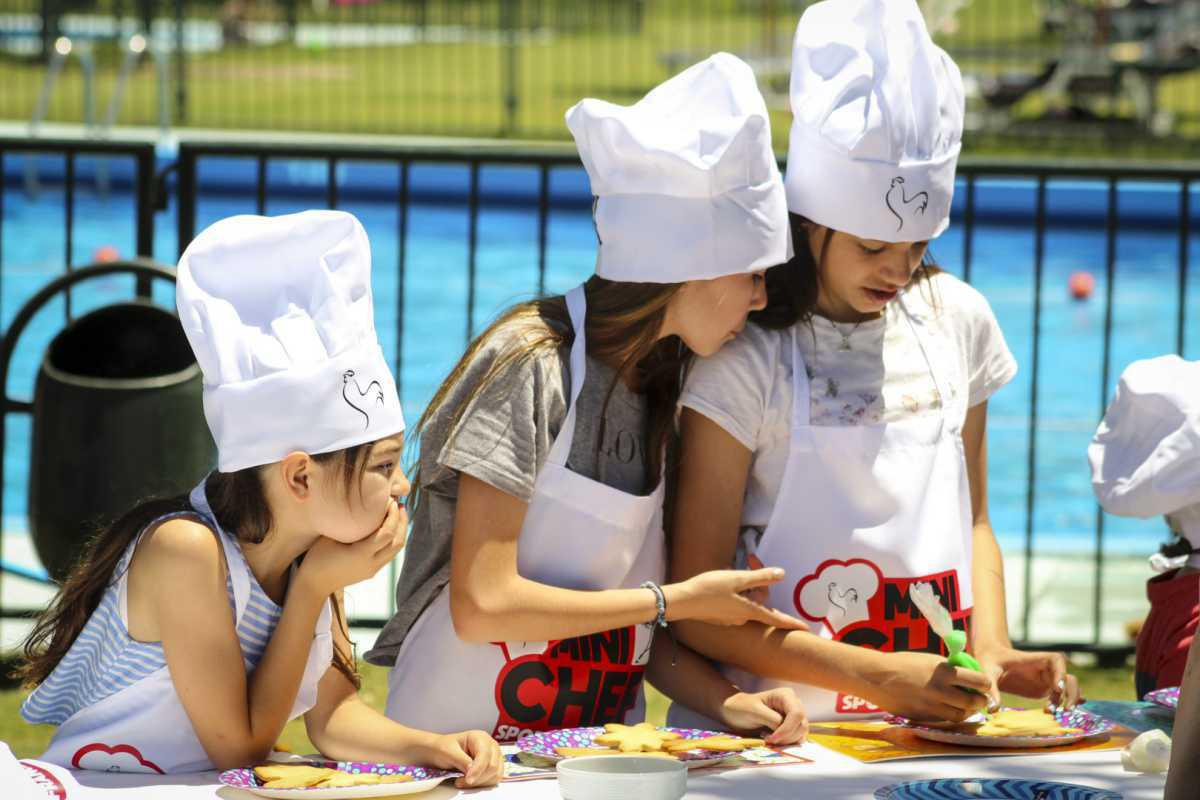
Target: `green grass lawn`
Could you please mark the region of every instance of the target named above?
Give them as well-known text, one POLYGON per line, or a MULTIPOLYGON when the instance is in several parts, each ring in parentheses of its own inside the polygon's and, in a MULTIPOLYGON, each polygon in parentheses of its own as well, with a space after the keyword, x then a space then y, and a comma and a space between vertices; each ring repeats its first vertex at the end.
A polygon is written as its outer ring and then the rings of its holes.
MULTIPOLYGON (((191 55, 186 59, 186 125, 199 128, 269 129, 378 134, 417 134, 564 139, 569 135, 562 120, 565 109, 585 95, 629 103, 681 66, 721 49, 756 58, 760 82, 773 97, 775 145, 784 150, 789 121, 786 109, 787 59, 797 16, 788 3, 751 3, 735 0, 660 0, 648 3, 640 29, 623 23, 563 25, 551 33, 532 33, 512 50, 495 37, 481 41, 338 48, 292 46, 228 47, 216 53, 191 55)), ((958 57, 967 73, 1033 69, 1057 53, 1056 36, 1042 32, 1034 0, 972 0, 961 14, 957 31, 940 34, 940 41, 958 57)), ((1200 152, 1200 73, 1164 80, 1158 93, 1161 106, 1176 116, 1178 133, 1193 140, 1148 146, 1141 135, 1119 144, 1102 142, 1103 154, 1181 156, 1200 152)), ((0 95, 0 119, 27 120, 36 104, 45 70, 29 59, 0 56, 5 89, 0 95)), ((146 58, 128 86, 119 124, 154 125, 158 122, 156 69, 146 58)), ((498 24, 496 0, 430 4, 429 24, 495 32, 498 24)), ((77 61, 70 61, 46 115, 49 121, 76 122, 82 118, 83 75, 77 61)), ((324 22, 414 23, 416 4, 391 2, 332 12, 319 18, 324 22)), ((110 45, 97 51, 97 114, 101 113, 114 89, 119 58, 110 45)), ((1022 144, 1020 138, 967 140, 974 152, 1044 152, 1044 143, 1022 144)), ((281 20, 281 10, 261 3, 258 15, 281 20)), ((1042 110, 1035 101, 1019 110, 1028 117, 1042 110)), ((194 6, 189 13, 211 14, 214 7, 194 6)), ((314 16, 305 3, 301 20, 314 16)), ((2 11, 17 0, 0 0, 2 11)), ((1085 139, 1078 154, 1090 155, 1085 139)))
MULTIPOLYGON (((42 753, 53 731, 52 726, 25 724, 19 715, 19 708, 26 692, 16 689, 0 691, 0 741, 7 742, 17 757, 32 757, 42 753)), ((1095 700, 1135 700, 1131 668, 1100 668, 1075 666, 1072 671, 1079 677, 1086 697, 1095 700)), ((360 663, 363 680, 362 697, 372 707, 383 709, 386 697, 386 669, 360 663)), ((315 751, 304 732, 303 723, 298 720, 288 724, 280 740, 293 752, 304 753, 315 751)), ((648 696, 648 718, 660 724, 664 722, 669 701, 651 687, 648 696)), ((1017 706, 1027 705, 1028 701, 1013 697, 1005 697, 1006 703, 1017 706)))

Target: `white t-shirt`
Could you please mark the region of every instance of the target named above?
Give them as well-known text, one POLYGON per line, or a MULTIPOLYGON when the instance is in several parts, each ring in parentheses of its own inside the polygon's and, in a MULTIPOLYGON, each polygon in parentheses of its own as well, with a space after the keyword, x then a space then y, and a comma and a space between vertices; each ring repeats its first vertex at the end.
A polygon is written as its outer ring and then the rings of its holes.
MULTIPOLYGON (((858 324, 833 323, 821 316, 798 324, 799 346, 809 372, 811 387, 811 425, 840 426, 883 423, 940 412, 941 402, 929 365, 938 370, 952 396, 949 407, 961 410, 951 424, 960 431, 967 408, 981 404, 1016 375, 1017 366, 988 302, 978 291, 948 273, 937 273, 888 305, 880 318, 858 324), (928 326, 928 361, 913 330, 913 325, 928 326), (955 402, 965 392, 967 403, 955 402), (849 340, 849 350, 842 349, 844 338, 849 340)), ((769 522, 788 456, 793 395, 791 330, 769 330, 750 323, 742 334, 712 357, 696 360, 680 402, 714 421, 753 453, 743 509, 742 528, 764 529, 769 522)))

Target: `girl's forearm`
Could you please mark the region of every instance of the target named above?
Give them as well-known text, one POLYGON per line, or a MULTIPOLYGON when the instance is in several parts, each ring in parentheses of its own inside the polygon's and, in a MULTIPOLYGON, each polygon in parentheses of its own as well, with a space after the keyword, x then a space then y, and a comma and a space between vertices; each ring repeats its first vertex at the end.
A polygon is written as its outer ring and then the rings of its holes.
POLYGON ((1191 644, 1181 688, 1180 702, 1175 718, 1169 771, 1165 789, 1164 800, 1187 800, 1195 797, 1196 786, 1200 778, 1200 637, 1196 637, 1191 644))
POLYGON ((655 595, 649 590, 640 588, 597 591, 582 591, 559 588, 515 576, 499 585, 492 585, 478 597, 466 592, 456 592, 451 584, 451 611, 456 632, 461 639, 472 642, 509 641, 543 641, 565 639, 642 624, 654 619, 657 611, 655 595))
POLYGON ((265 746, 268 752, 281 733, 299 691, 314 633, 326 596, 304 583, 299 572, 289 589, 282 613, 261 660, 250 676, 248 684, 249 733, 251 741, 258 750, 265 746))
POLYGON ((808 684, 829 690, 859 695, 870 688, 873 673, 883 666, 878 663, 880 654, 870 649, 827 640, 806 631, 785 631, 755 623, 726 627, 688 621, 674 624, 679 640, 704 656, 765 678, 808 684))
POLYGON ((306 715, 306 730, 312 742, 324 756, 336 760, 374 761, 396 763, 427 764, 437 734, 409 728, 389 719, 363 703, 352 690, 329 714, 323 717, 306 715))
POLYGON ((681 703, 707 717, 716 720, 721 720, 723 703, 738 690, 719 671, 710 661, 683 644, 678 644, 665 632, 658 630, 655 634, 654 642, 646 671, 646 680, 673 701, 681 703))
POLYGON ((973 646, 976 652, 984 651, 991 647, 1011 647, 1007 624, 1003 559, 990 524, 987 520, 975 524, 973 531, 973 550, 971 570, 973 605, 971 620, 971 635, 973 646))

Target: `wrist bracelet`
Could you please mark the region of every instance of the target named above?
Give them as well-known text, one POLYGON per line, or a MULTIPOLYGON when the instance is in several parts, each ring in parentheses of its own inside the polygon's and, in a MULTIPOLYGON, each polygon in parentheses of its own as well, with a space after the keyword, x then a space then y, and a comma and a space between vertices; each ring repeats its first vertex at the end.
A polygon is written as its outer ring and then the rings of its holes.
POLYGON ((651 627, 656 626, 666 628, 668 625, 666 618, 666 602, 664 593, 661 587, 656 583, 652 581, 647 581, 642 583, 640 587, 651 590, 655 596, 657 613, 655 619, 646 624, 651 627))
MULTIPOLYGON (((650 590, 655 594, 657 611, 655 619, 644 624, 649 628, 660 627, 666 630, 672 642, 671 667, 677 666, 677 658, 678 644, 675 639, 673 630, 669 627, 666 617, 666 604, 665 595, 661 587, 653 581, 647 581, 641 584, 640 588, 645 588, 650 590)), ((648 649, 653 640, 646 645, 648 649)))

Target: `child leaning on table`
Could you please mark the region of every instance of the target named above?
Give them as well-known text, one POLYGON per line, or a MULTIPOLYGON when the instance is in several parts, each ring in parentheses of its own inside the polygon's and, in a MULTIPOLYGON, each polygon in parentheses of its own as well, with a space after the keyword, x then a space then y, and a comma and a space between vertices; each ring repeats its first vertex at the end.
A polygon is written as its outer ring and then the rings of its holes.
POLYGON ((408 482, 399 466, 405 426, 394 382, 375 335, 370 280, 370 252, 364 229, 352 215, 334 211, 310 211, 281 217, 234 216, 217 223, 196 237, 180 260, 176 295, 181 321, 204 374, 204 410, 218 449, 218 468, 187 495, 143 503, 95 538, 25 644, 24 679, 35 688, 21 708, 26 721, 59 725, 43 760, 75 768, 164 774, 242 766, 266 759, 287 721, 303 713, 309 738, 328 758, 420 764, 462 770, 461 786, 493 785, 500 775, 501 755, 495 740, 480 730, 439 735, 401 726, 362 703, 341 601, 342 588, 372 576, 398 553, 406 539, 408 482))
POLYGON ((1151 610, 1137 638, 1135 679, 1138 698, 1155 689, 1179 686, 1200 617, 1200 510, 1200 362, 1191 362, 1172 355, 1134 362, 1122 374, 1113 399, 1089 447, 1093 486, 1101 506, 1111 514, 1146 518, 1163 514, 1176 539, 1149 560, 1157 575, 1146 583, 1151 610))

